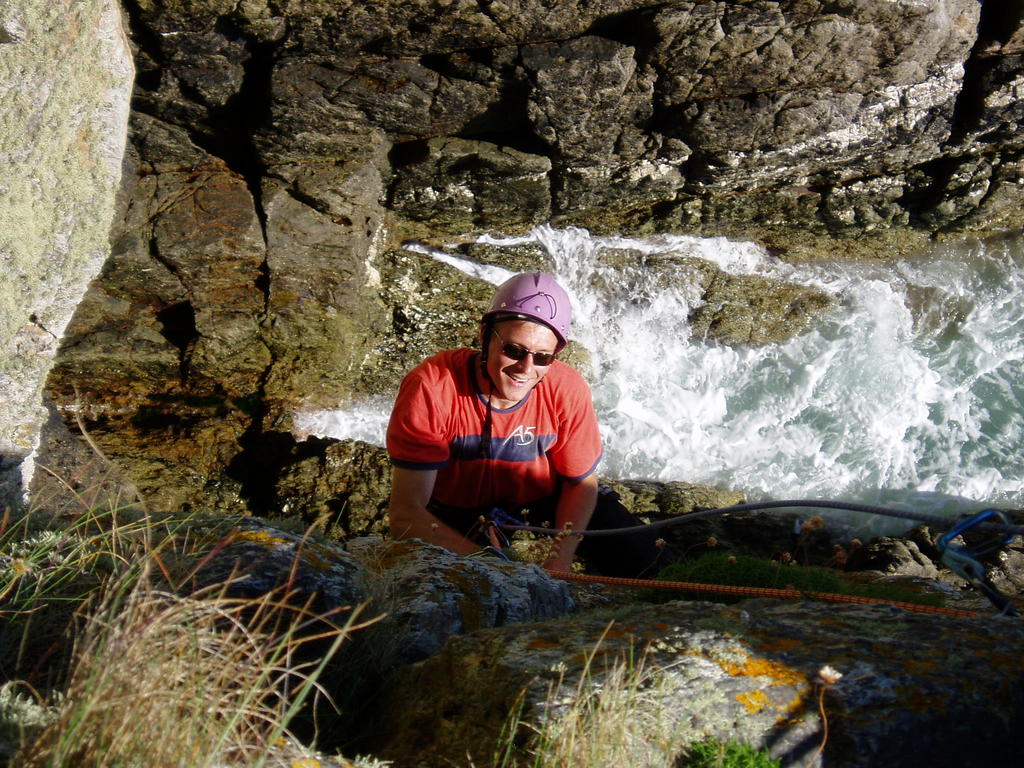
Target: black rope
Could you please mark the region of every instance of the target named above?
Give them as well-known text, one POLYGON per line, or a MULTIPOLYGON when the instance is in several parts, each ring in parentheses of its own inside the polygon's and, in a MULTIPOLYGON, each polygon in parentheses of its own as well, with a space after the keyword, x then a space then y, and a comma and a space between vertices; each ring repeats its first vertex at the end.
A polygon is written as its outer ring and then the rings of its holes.
MULTIPOLYGON (((901 511, 883 507, 849 502, 805 500, 782 500, 741 504, 728 507, 696 511, 671 518, 634 526, 610 529, 571 531, 572 535, 589 536, 607 536, 633 532, 645 529, 658 529, 677 525, 698 519, 724 514, 771 509, 794 508, 836 509, 924 522, 938 528, 952 528, 958 523, 957 519, 924 513, 901 511)), ((975 526, 979 530, 1024 535, 1024 526, 982 521, 975 526)), ((552 535, 564 534, 566 530, 524 525, 501 525, 506 530, 519 530, 552 535)))

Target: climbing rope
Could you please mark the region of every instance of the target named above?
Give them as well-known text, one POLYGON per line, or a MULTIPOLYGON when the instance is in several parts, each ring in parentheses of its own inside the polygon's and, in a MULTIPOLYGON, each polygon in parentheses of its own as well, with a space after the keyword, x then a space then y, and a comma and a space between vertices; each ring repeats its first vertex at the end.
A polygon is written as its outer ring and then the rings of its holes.
MULTIPOLYGON (((988 578, 986 570, 978 558, 1004 547, 1017 535, 1024 535, 1024 526, 1013 525, 1002 510, 987 509, 965 520, 955 520, 941 516, 849 502, 810 500, 783 500, 742 504, 728 507, 702 510, 650 523, 612 529, 573 531, 495 521, 490 524, 505 531, 525 531, 549 535, 598 536, 618 535, 645 529, 660 529, 703 518, 739 512, 791 508, 835 509, 923 522, 937 528, 951 529, 939 539, 937 546, 947 567, 963 577, 1005 615, 1017 617, 1018 613, 1009 598, 999 592, 988 578), (952 540, 972 528, 981 531, 1001 534, 998 538, 973 551, 951 544, 952 540)), ((895 605, 912 611, 959 616, 976 616, 973 612, 855 596, 786 590, 636 579, 625 579, 564 572, 548 571, 553 575, 563 579, 655 588, 710 592, 751 597, 798 598, 803 597, 849 603, 881 603, 895 605)))
POLYGON ((977 617, 976 613, 971 611, 897 601, 842 594, 800 590, 736 586, 615 577, 611 577, 546 569, 550 575, 561 580, 605 584, 628 587, 700 592, 752 598, 799 599, 813 599, 840 603, 863 604, 885 604, 916 612, 964 617, 977 617))
MULTIPOLYGON (((943 529, 955 526, 958 521, 945 517, 924 513, 890 509, 884 507, 844 502, 821 500, 785 500, 742 504, 720 508, 701 510, 654 522, 621 528, 578 531, 572 531, 573 536, 606 536, 632 532, 643 529, 659 529, 713 516, 750 511, 791 508, 836 509, 924 522, 934 527, 943 529)), ((980 521, 977 525, 978 530, 1018 535, 1024 535, 1024 526, 1011 524, 1007 521, 999 523, 980 521)), ((559 530, 537 526, 502 524, 504 530, 519 530, 554 535, 565 532, 559 530)))

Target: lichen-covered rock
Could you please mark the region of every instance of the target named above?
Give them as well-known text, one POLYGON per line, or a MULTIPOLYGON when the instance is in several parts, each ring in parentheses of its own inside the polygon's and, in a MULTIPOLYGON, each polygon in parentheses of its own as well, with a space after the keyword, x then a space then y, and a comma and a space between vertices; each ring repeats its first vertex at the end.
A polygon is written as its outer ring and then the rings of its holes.
POLYGON ((411 220, 427 222, 427 230, 441 226, 454 231, 487 230, 491 221, 501 220, 516 228, 525 228, 546 223, 551 217, 550 162, 549 158, 483 142, 440 137, 419 145, 402 145, 403 162, 396 169, 396 179, 392 186, 391 205, 396 212, 411 220))
MULTIPOLYGON (((530 1, 483 6, 419 1, 357 5, 316 3, 164 4, 139 8, 141 105, 169 120, 191 123, 197 132, 226 147, 226 132, 251 136, 265 166, 348 156, 361 142, 394 142, 395 200, 403 215, 426 221, 441 199, 459 193, 459 178, 497 188, 504 173, 512 185, 547 160, 554 216, 573 223, 656 222, 664 228, 688 222, 706 232, 740 231, 769 237, 776 226, 792 233, 817 227, 818 248, 842 234, 942 222, 968 226, 1010 215, 1007 204, 988 200, 1014 196, 1011 166, 1019 73, 1019 14, 968 0, 929 0, 919 3, 854 3, 825 7, 802 0, 723 2, 612 0, 586 5, 530 1), (433 162, 404 177, 410 154, 460 141, 489 143, 496 153, 518 150, 478 178, 462 163, 433 162), (989 195, 965 200, 958 218, 936 208, 959 195, 949 168, 978 161, 993 180, 989 195), (410 188, 428 167, 441 197, 420 196, 410 188), (227 115, 240 109, 259 121, 240 129, 229 125, 227 115), (749 205, 720 204, 732 195, 762 199, 755 219, 749 205), (794 189, 810 202, 793 218, 794 189), (994 154, 980 151, 996 137, 1001 145, 994 154)), ((485 204, 470 220, 474 227, 522 226, 525 211, 485 204)), ((471 222, 465 216, 441 216, 434 225, 451 233, 471 222)))
POLYGON ((56 707, 47 706, 24 690, 24 684, 17 680, 9 680, 0 685, 0 759, 9 764, 21 745, 36 736, 57 719, 56 707))
MULTIPOLYGON (((1024 624, 1010 619, 964 619, 904 612, 897 608, 750 601, 733 607, 691 602, 628 608, 617 612, 486 631, 451 640, 437 656, 403 671, 388 689, 379 709, 388 715, 380 753, 404 768, 464 760, 467 752, 477 764, 489 759, 508 716, 514 709, 528 726, 564 715, 566 707, 601 688, 613 664, 642 664, 655 675, 644 687, 658 693, 646 697, 637 718, 655 713, 664 719, 676 745, 705 739, 737 740, 767 749, 786 766, 811 765, 875 766, 883 762, 950 764, 963 761, 1010 766, 1019 752, 1019 729, 1024 723, 1024 690, 1014 648, 1024 639, 1024 624), (828 664, 843 676, 826 688, 818 672, 828 664), (826 741, 820 708, 829 720, 826 741)), ((530 745, 529 726, 522 731, 520 744, 530 745)), ((649 749, 647 740, 638 739, 636 750, 649 749)))
POLYGON ((892 575, 899 575, 934 578, 940 574, 936 564, 924 554, 915 540, 898 537, 880 537, 857 549, 853 561, 847 564, 851 569, 862 570, 873 570, 892 575))
POLYGON ((641 516, 676 517, 701 509, 711 509, 728 507, 745 501, 743 494, 739 492, 677 481, 663 482, 629 479, 627 480, 604 480, 603 482, 618 493, 623 503, 635 514, 641 516))
POLYGON ((379 295, 383 281, 372 257, 383 248, 383 161, 386 146, 379 142, 367 142, 360 151, 330 163, 305 162, 276 168, 275 177, 267 181, 260 199, 265 218, 266 319, 264 334, 274 362, 265 372, 264 397, 286 409, 296 402, 336 404, 342 396, 361 390, 361 378, 374 368, 379 356, 374 347, 389 333, 391 319, 379 295))
POLYGON ((356 372, 359 378, 355 384, 362 392, 393 395, 405 374, 424 359, 442 349, 479 346, 479 319, 487 307, 494 290, 494 285, 424 254, 407 249, 393 249, 380 254, 374 263, 380 279, 379 299, 385 307, 391 322, 389 332, 375 339, 373 365, 356 372))
POLYGON ((691 314, 692 334, 699 338, 709 338, 728 345, 761 345, 785 340, 806 331, 823 311, 832 306, 832 299, 820 290, 752 275, 739 276, 724 276, 713 281, 702 297, 704 303, 691 314))
MULTIPOLYGON (((937 543, 944 530, 935 530, 922 524, 899 536, 881 536, 852 548, 843 564, 848 570, 874 572, 880 575, 925 579, 954 587, 960 590, 952 593, 958 601, 973 602, 979 605, 981 610, 992 610, 992 605, 984 595, 971 591, 967 579, 951 570, 943 561, 937 543)), ((985 572, 990 585, 1007 597, 1016 598, 1024 594, 1024 544, 1018 536, 1003 546, 993 547, 995 541, 990 533, 970 533, 968 542, 960 535, 951 542, 951 547, 962 548, 976 559, 985 572)), ((1010 521, 1019 526, 1024 518, 1019 511, 1010 512, 1010 521)))
POLYGON ((173 510, 209 504, 228 512, 241 512, 240 483, 225 473, 252 421, 252 401, 271 357, 259 329, 265 299, 257 281, 265 256, 260 222, 244 179, 190 141, 187 131, 136 113, 132 121, 132 145, 126 161, 126 192, 114 234, 114 246, 98 281, 84 297, 69 325, 48 383, 48 392, 70 423, 81 417, 101 450, 130 476, 155 510, 173 510))
POLYGON ((0 121, 0 302, 0 505, 20 501, 32 478, 32 457, 46 413, 42 403, 43 386, 63 332, 80 298, 106 259, 121 171, 133 70, 130 47, 122 28, 121 11, 115 0, 25 0, 0 7, 0 92, 4 93, 0 121))
POLYGON ((535 566, 492 558, 466 558, 417 540, 387 541, 377 538, 355 538, 345 545, 287 531, 267 522, 249 518, 227 531, 203 558, 193 586, 216 594, 221 587, 231 596, 254 598, 277 593, 323 614, 341 611, 338 623, 344 623, 349 611, 365 606, 365 618, 381 619, 372 636, 389 647, 376 649, 390 667, 419 661, 437 652, 449 638, 482 629, 567 615, 575 609, 568 586, 535 566))
POLYGON ((255 519, 244 519, 223 537, 203 560, 194 580, 195 589, 217 594, 222 588, 229 597, 254 598, 275 594, 301 605, 312 600, 311 609, 321 613, 355 609, 367 595, 366 572, 359 560, 350 554, 340 545, 285 531, 255 519))
POLYGON ((486 628, 563 616, 573 612, 574 604, 567 584, 549 576, 537 566, 507 561, 493 557, 467 558, 417 540, 388 542, 357 540, 349 544, 349 549, 371 564, 380 579, 385 580, 386 628, 402 639, 393 657, 397 665, 420 661, 438 652, 451 637, 486 628))

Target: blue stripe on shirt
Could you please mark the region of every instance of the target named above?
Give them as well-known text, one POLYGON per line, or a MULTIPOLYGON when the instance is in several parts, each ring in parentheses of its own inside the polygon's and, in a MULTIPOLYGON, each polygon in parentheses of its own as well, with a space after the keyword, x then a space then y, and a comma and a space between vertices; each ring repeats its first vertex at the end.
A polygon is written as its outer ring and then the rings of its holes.
MULTIPOLYGON (((492 437, 490 441, 490 459, 510 462, 530 462, 544 456, 556 440, 556 435, 537 435, 529 442, 524 444, 521 437, 515 435, 506 437, 492 437)), ((481 435, 467 435, 455 438, 450 444, 450 457, 454 460, 475 460, 481 458, 481 435)))

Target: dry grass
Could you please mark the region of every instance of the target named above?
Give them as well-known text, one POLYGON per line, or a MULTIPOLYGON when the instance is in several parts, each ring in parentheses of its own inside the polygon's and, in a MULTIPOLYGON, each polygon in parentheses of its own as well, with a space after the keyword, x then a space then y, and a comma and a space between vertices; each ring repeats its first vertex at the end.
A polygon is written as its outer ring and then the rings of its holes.
MULTIPOLYGON (((292 663, 301 645, 324 635, 305 633, 309 625, 322 626, 321 617, 308 616, 269 597, 256 601, 238 601, 219 596, 182 597, 152 587, 146 577, 129 584, 117 583, 97 610, 86 618, 69 681, 57 707, 57 718, 19 755, 18 764, 30 768, 85 765, 101 768, 132 765, 201 767, 221 764, 228 759, 243 759, 250 765, 285 733, 288 721, 308 695, 316 691, 316 679, 330 653, 315 666, 292 663)), ((342 628, 329 630, 335 651, 346 633, 342 628)))
POLYGON ((599 651, 594 648, 568 702, 563 704, 563 679, 551 686, 538 724, 524 722, 520 707, 506 726, 494 762, 495 767, 526 766, 533 768, 595 768, 614 765, 642 765, 646 768, 670 768, 677 764, 685 743, 693 736, 671 717, 666 701, 679 694, 680 683, 666 669, 649 666, 646 658, 621 659, 598 675, 594 665, 599 651), (526 732, 526 746, 517 746, 526 732))
POLYGON ((118 768, 137 765, 198 768, 243 760, 246 765, 258 765, 310 699, 326 697, 317 681, 355 623, 359 610, 340 617, 312 614, 307 606, 296 605, 294 595, 269 594, 257 599, 229 599, 222 584, 217 592, 188 594, 181 586, 189 583, 196 555, 216 546, 220 523, 190 519, 155 520, 137 507, 131 510, 78 509, 71 515, 51 511, 27 515, 16 523, 5 517, 0 533, 0 674, 29 692, 51 713, 48 724, 25 729, 20 749, 12 764, 33 768, 118 768))
POLYGON ((668 702, 686 696, 686 683, 668 668, 651 665, 648 657, 621 658, 603 671, 595 668, 600 642, 589 656, 578 682, 566 694, 563 675, 549 687, 547 698, 529 723, 524 718, 524 697, 503 730, 492 768, 605 768, 609 766, 643 766, 647 768, 778 768, 780 763, 765 750, 737 742, 724 743, 701 735, 689 721, 680 722, 668 702))
POLYGON ((70 656, 71 636, 69 629, 78 611, 116 574, 122 578, 139 573, 147 556, 147 541, 153 537, 153 523, 130 516, 122 517, 119 509, 103 512, 91 510, 72 516, 33 512, 14 520, 6 513, 0 523, 0 675, 5 679, 24 679, 36 687, 47 688, 60 685, 70 656))

